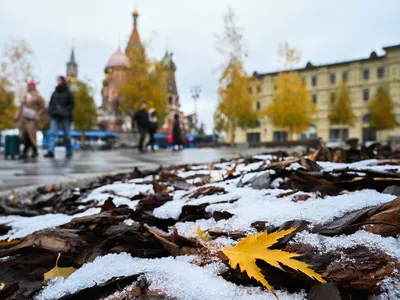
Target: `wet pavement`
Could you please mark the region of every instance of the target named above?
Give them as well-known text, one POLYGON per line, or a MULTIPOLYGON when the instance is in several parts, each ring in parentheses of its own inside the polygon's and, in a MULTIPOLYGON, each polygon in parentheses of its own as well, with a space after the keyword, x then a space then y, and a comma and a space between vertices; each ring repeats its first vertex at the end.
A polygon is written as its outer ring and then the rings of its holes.
POLYGON ((186 149, 182 151, 175 152, 168 150, 161 150, 155 153, 151 153, 139 154, 135 149, 123 149, 115 151, 85 151, 77 152, 72 159, 66 159, 64 149, 57 150, 55 159, 46 159, 41 156, 35 160, 31 159, 24 161, 0 159, 0 191, 5 191, 17 188, 26 187, 37 185, 52 184, 88 177, 90 175, 98 175, 118 171, 129 171, 136 167, 140 169, 149 169, 176 164, 197 163, 208 163, 219 160, 222 158, 231 158, 236 157, 240 154, 245 155, 255 154, 265 151, 266 149, 258 149, 238 148, 234 149, 226 148, 220 148, 218 149, 186 149))

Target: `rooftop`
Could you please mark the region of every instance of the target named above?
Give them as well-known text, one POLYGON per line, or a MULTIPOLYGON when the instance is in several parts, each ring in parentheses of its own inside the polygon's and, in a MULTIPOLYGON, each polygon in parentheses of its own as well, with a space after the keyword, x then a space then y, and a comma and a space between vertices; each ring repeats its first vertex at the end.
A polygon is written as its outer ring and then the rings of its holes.
MULTIPOLYGON (((307 62, 305 67, 298 68, 291 70, 296 72, 310 70, 325 67, 331 67, 343 65, 348 65, 354 63, 371 61, 383 59, 386 55, 387 54, 379 56, 375 51, 372 51, 369 57, 360 59, 342 61, 338 62, 318 65, 315 65, 310 62, 307 62)), ((276 75, 281 72, 288 71, 290 70, 281 70, 283 71, 278 71, 263 73, 258 73, 256 70, 253 74, 253 76, 257 78, 261 78, 265 76, 271 76, 276 75)), ((389 50, 391 50, 400 49, 400 44, 396 45, 384 47, 383 46, 383 50, 387 52, 389 50)))

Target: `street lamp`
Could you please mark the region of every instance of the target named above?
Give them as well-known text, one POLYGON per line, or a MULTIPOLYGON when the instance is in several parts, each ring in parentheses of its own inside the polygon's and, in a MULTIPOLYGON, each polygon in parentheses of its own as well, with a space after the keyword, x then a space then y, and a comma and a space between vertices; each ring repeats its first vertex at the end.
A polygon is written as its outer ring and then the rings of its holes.
POLYGON ((191 87, 191 95, 194 100, 194 114, 196 117, 196 124, 197 122, 197 101, 200 97, 201 89, 201 87, 197 85, 191 87))

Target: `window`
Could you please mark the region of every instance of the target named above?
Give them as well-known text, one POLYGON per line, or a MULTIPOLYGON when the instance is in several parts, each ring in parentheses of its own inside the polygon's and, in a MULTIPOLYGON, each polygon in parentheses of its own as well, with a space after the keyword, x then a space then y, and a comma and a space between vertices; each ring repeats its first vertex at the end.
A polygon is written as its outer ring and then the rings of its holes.
POLYGON ((381 79, 382 78, 384 77, 384 69, 385 68, 381 67, 377 69, 377 77, 381 79))
POLYGON ((331 84, 335 84, 336 82, 336 74, 330 74, 330 80, 331 84))
POLYGON ((348 72, 346 71, 342 73, 342 80, 345 82, 349 81, 348 80, 348 72))
POLYGON ((336 93, 334 92, 333 91, 330 95, 330 102, 333 103, 335 102, 336 98, 336 93))
POLYGON ((168 100, 169 105, 172 105, 172 96, 170 96, 169 95, 168 100))
POLYGON ((257 133, 247 133, 247 141, 249 144, 260 143, 261 138, 261 134, 259 132, 257 133))
POLYGON ((261 123, 258 119, 257 121, 256 119, 255 126, 257 128, 261 127, 261 123))
POLYGON ((252 92, 252 88, 250 87, 248 87, 248 91, 250 95, 252 92))
POLYGON ((342 136, 344 140, 346 140, 348 139, 348 135, 349 133, 348 128, 345 128, 341 129, 330 129, 330 133, 329 136, 331 140, 340 140, 341 138, 341 133, 343 134, 342 136))
POLYGON ((260 110, 261 109, 261 105, 260 101, 257 101, 256 106, 257 110, 260 110))
POLYGON ((314 104, 317 104, 317 95, 315 94, 312 95, 312 100, 314 104))
POLYGON ((275 131, 273 134, 273 140, 276 142, 282 142, 287 141, 288 136, 287 132, 279 131, 275 131))
POLYGON ((369 128, 363 128, 363 142, 372 141, 377 141, 377 133, 375 129, 369 128))
POLYGON ((363 76, 364 80, 368 80, 369 78, 369 74, 370 76, 369 71, 369 69, 365 69, 363 72, 363 76))
POLYGON ((370 89, 364 89, 363 92, 363 99, 364 101, 368 101, 370 97, 369 90, 370 89))
POLYGON ((258 86, 257 88, 257 92, 260 93, 261 93, 261 86, 258 86))
POLYGON ((317 86, 317 76, 315 75, 316 76, 312 76, 312 86, 317 86))
POLYGON ((363 123, 370 123, 371 116, 369 115, 371 114, 368 114, 364 115, 362 119, 363 123))

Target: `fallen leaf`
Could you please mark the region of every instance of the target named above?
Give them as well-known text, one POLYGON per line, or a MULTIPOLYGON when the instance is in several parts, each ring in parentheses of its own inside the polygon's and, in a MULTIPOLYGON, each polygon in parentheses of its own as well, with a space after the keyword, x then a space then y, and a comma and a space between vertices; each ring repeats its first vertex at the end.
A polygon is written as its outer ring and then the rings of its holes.
POLYGON ((4 240, 0 241, 0 248, 13 246, 18 244, 22 242, 21 241, 20 239, 14 239, 12 240, 4 240))
POLYGON ((1 290, 5 287, 5 283, 1 282, 0 285, 0 290, 1 290))
POLYGON ((211 239, 206 233, 206 231, 202 230, 200 230, 202 229, 198 226, 196 230, 196 233, 198 237, 199 238, 205 241, 210 241, 211 239))
POLYGON ((287 252, 280 250, 272 250, 268 249, 282 238, 296 230, 296 228, 290 228, 290 229, 269 234, 265 232, 258 234, 248 236, 239 242, 236 246, 225 248, 222 252, 228 257, 230 266, 234 269, 238 266, 242 272, 246 272, 249 277, 255 279, 260 282, 272 292, 276 297, 276 294, 260 271, 262 270, 256 265, 256 260, 258 259, 262 260, 271 265, 284 271, 281 264, 303 273, 311 278, 315 279, 320 282, 325 283, 326 281, 319 274, 314 271, 305 263, 301 261, 292 259, 300 255, 293 253, 287 252))
POLYGON ((58 262, 61 255, 60 253, 59 253, 57 258, 55 267, 48 271, 49 272, 44 273, 44 280, 45 282, 49 280, 53 279, 57 277, 62 277, 65 279, 69 277, 70 275, 76 271, 76 268, 70 267, 62 268, 58 267, 58 262))

